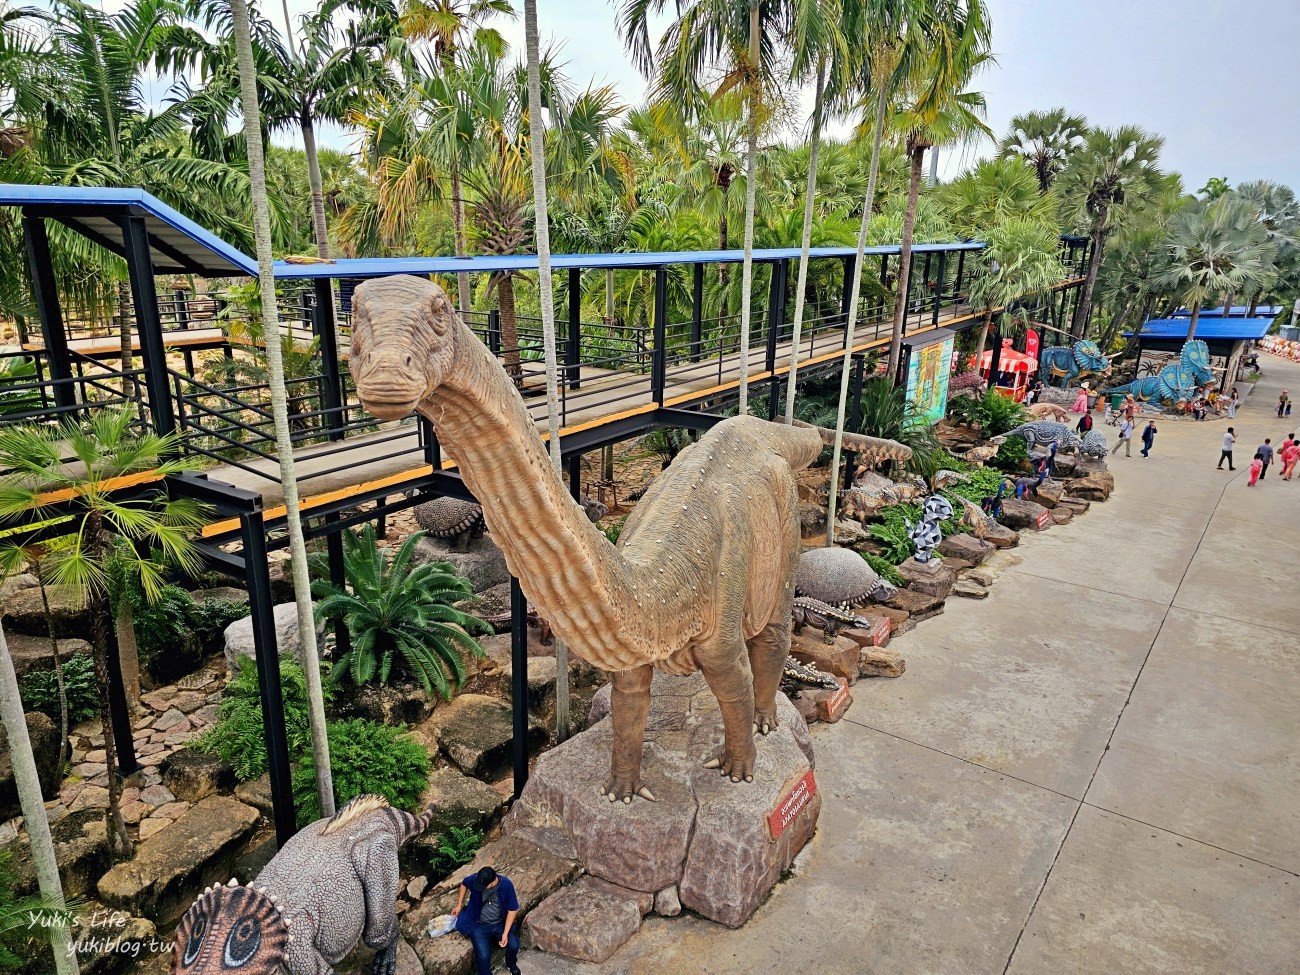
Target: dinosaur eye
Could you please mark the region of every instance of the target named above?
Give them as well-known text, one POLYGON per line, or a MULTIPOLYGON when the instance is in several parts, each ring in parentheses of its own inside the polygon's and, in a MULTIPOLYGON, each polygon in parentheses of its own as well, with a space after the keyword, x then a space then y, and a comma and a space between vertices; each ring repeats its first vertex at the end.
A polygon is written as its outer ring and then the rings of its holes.
POLYGON ((195 917, 188 934, 182 958, 182 966, 187 967, 194 963, 201 949, 208 927, 208 918, 206 912, 199 912, 195 917))
POLYGON ((262 934, 260 919, 246 914, 237 920, 226 939, 223 962, 226 968, 239 968, 245 965, 257 952, 261 944, 262 934))

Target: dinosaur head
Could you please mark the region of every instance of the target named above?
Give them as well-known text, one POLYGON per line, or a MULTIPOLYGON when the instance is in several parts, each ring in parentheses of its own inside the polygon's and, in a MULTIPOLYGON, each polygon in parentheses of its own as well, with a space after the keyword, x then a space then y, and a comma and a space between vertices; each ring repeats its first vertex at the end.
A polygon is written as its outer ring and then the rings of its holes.
POLYGON ((285 966, 290 936, 288 927, 271 897, 263 891, 237 885, 233 878, 228 886, 215 886, 205 891, 183 916, 175 935, 172 975, 230 975, 275 975, 285 966))
POLYGON ((448 378, 452 368, 456 331, 461 325, 445 292, 432 282, 404 274, 365 282, 356 289, 353 299, 352 336, 349 364, 359 398, 367 410, 382 420, 399 419, 409 414, 448 378))

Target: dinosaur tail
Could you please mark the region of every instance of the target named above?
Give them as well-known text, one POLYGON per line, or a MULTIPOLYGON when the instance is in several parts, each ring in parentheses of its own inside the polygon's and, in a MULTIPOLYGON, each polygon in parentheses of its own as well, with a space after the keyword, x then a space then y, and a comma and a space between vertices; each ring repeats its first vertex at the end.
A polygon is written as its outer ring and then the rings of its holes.
POLYGON ((391 810, 395 820, 394 824, 399 846, 403 845, 426 830, 433 819, 435 804, 430 804, 426 810, 418 816, 399 810, 391 810))
MULTIPOLYGON (((842 433, 842 446, 844 450, 859 454, 873 464, 889 460, 904 463, 911 459, 912 449, 896 441, 847 432, 842 433)), ((818 434, 822 446, 833 446, 836 431, 795 420, 794 427, 812 430, 818 434)))

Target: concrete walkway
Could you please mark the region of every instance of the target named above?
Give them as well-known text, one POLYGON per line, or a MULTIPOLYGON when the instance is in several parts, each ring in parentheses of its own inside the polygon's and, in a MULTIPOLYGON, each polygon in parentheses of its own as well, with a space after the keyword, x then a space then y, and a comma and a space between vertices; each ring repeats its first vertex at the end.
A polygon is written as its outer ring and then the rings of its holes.
POLYGON ((1283 385, 1300 392, 1300 367, 1261 355, 1266 375, 1234 423, 1240 436, 1235 475, 1214 470, 1226 420, 1162 422, 1151 459, 1115 457, 1116 495, 1072 524, 1053 529, 1002 555, 1001 577, 985 602, 949 600, 947 612, 893 643, 909 661, 904 678, 860 682, 848 718, 833 727, 817 726, 818 783, 826 798, 818 835, 785 882, 742 930, 731 931, 697 918, 650 919, 636 938, 604 966, 583 966, 529 951, 521 961, 526 973, 856 973, 950 975, 1146 975, 1280 975, 1300 971, 1300 597, 1294 580, 1300 549, 1300 481, 1282 484, 1275 471, 1252 489, 1243 470, 1265 435, 1278 443, 1300 420, 1277 420, 1271 410, 1283 385))

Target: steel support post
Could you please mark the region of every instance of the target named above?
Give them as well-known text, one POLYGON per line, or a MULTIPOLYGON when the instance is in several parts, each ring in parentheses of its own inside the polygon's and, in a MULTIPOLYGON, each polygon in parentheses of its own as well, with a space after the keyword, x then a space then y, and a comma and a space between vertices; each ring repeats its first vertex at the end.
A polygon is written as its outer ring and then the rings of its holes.
POLYGON ((43 218, 23 215, 23 230, 37 313, 39 319, 53 387, 55 405, 64 410, 75 410, 77 399, 71 366, 65 329, 53 268, 46 227, 43 218))
POLYGON ((946 275, 946 252, 941 250, 938 254, 938 267, 934 297, 931 324, 937 327, 939 320, 943 295, 944 280, 946 275))
POLYGON ((853 299, 853 280, 856 263, 856 255, 851 255, 843 259, 843 270, 842 289, 840 306, 841 326, 847 328, 848 317, 853 299))
POLYGON ((252 623, 264 733, 277 842, 281 846, 297 832, 283 703, 263 513, 259 511, 240 516, 246 582, 252 623))
POLYGON ((487 345, 494 356, 501 356, 501 334, 500 313, 498 309, 492 309, 487 312, 487 345))
POLYGON ((989 386, 990 390, 998 384, 998 379, 1002 348, 1002 336, 999 328, 995 327, 991 336, 993 344, 991 351, 989 379, 989 386))
POLYGON ((159 435, 168 436, 174 434, 177 429, 167 374, 166 351, 164 345, 147 230, 143 217, 126 217, 121 222, 125 256, 129 275, 136 329, 144 365, 144 376, 153 428, 159 435))
POLYGON ((580 268, 571 268, 568 272, 568 329, 565 353, 566 375, 569 388, 575 390, 580 389, 581 349, 581 297, 580 268))
MULTIPOLYGON (((346 585, 345 558, 342 530, 328 532, 326 539, 328 569, 331 583, 340 591, 344 591, 346 585)), ((334 629, 336 644, 335 660, 339 658, 351 650, 350 633, 344 620, 341 616, 334 621, 334 629)), ((326 524, 337 524, 340 520, 339 512, 332 512, 325 517, 326 524)))
POLYGON ((529 722, 527 689, 527 601, 516 578, 512 576, 510 584, 512 677, 511 682, 513 729, 512 749, 514 798, 518 800, 528 779, 528 739, 529 722))
POLYGON ((318 278, 314 283, 314 300, 312 306, 312 321, 314 330, 319 342, 324 371, 322 396, 329 441, 338 441, 344 439, 345 413, 332 281, 328 278, 318 278))
MULTIPOLYGON (((861 421, 861 399, 865 376, 865 355, 858 354, 853 356, 854 362, 853 387, 849 421, 846 429, 851 431, 856 432, 861 421)), ((852 486, 853 474, 856 464, 856 453, 850 451, 845 453, 845 481, 844 486, 846 490, 852 486)))
POLYGON ((666 376, 667 280, 667 268, 660 266, 655 271, 653 323, 653 353, 651 367, 651 384, 652 400, 662 406, 665 392, 666 376))
POLYGON ((693 268, 692 312, 691 331, 691 361, 696 363, 700 360, 702 349, 702 327, 704 264, 696 263, 693 268))
POLYGON ((954 299, 960 297, 964 271, 964 260, 966 252, 965 250, 958 251, 958 262, 954 286, 954 299))
POLYGON ((582 454, 575 452, 567 457, 569 472, 569 487, 571 495, 576 502, 581 503, 582 493, 581 479, 582 473, 582 454))

